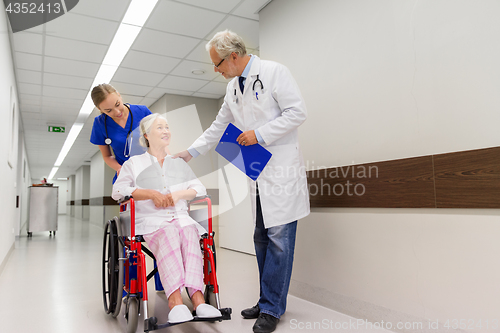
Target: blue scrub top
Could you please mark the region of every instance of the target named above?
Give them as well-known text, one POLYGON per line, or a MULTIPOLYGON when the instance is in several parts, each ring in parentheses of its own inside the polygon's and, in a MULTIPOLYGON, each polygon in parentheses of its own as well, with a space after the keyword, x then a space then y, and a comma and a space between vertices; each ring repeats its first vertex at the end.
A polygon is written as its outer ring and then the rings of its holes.
MULTIPOLYGON (((106 137, 106 130, 104 124, 105 117, 107 117, 106 124, 109 137, 112 141, 110 145, 115 156, 116 161, 121 165, 129 158, 124 156, 124 152, 127 135, 130 129, 131 116, 128 117, 125 128, 123 128, 119 125, 110 117, 104 114, 102 114, 97 117, 95 117, 90 139, 90 143, 97 145, 106 145, 105 141, 106 137)), ((138 127, 141 120, 148 115, 152 114, 150 110, 146 106, 140 105, 133 105, 129 104, 129 109, 133 116, 132 131, 138 127)), ((116 173, 113 179, 113 185, 117 177, 116 173)))

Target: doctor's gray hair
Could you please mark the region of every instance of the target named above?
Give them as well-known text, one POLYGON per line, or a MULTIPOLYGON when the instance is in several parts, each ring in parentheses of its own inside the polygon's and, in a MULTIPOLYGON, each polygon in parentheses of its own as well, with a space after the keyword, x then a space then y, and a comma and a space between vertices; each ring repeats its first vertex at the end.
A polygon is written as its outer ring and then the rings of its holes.
POLYGON ((247 53, 246 48, 242 38, 235 33, 231 31, 226 29, 215 34, 213 38, 206 44, 206 49, 209 53, 212 48, 214 48, 220 58, 223 59, 227 58, 231 53, 235 52, 240 57, 244 57, 247 53))
POLYGON ((140 135, 139 142, 141 146, 149 148, 149 142, 145 137, 144 135, 149 133, 154 122, 157 118, 161 118, 168 122, 165 116, 157 113, 154 113, 143 118, 141 121, 139 126, 140 130, 140 135))

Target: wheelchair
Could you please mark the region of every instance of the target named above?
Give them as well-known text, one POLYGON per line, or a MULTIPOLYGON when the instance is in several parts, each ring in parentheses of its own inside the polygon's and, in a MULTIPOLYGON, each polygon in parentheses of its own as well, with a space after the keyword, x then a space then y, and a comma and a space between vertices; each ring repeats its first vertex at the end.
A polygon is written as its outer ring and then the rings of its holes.
MULTIPOLYGON (((120 207, 120 218, 115 217, 105 223, 103 245, 102 270, 102 284, 104 308, 105 312, 115 318, 120 314, 122 303, 123 290, 127 291, 125 306, 125 317, 127 321, 127 333, 136 332, 140 313, 144 313, 144 332, 148 332, 169 327, 180 323, 170 324, 172 323, 159 324, 156 316, 149 317, 148 306, 147 282, 155 275, 155 290, 163 290, 155 262, 154 269, 146 275, 146 260, 145 253, 155 261, 153 253, 141 243, 145 241, 142 236, 135 234, 135 203, 133 197, 126 197, 119 201, 120 207)), ((216 253, 214 241, 214 233, 212 229, 212 210, 210 196, 196 198, 189 202, 189 210, 190 216, 204 227, 208 232, 201 236, 200 244, 203 255, 203 268, 205 289, 204 294, 205 302, 214 306, 221 312, 222 316, 217 318, 197 318, 193 312, 194 319, 192 321, 213 321, 231 320, 232 308, 221 308, 216 273, 216 253), (205 204, 207 207, 201 209, 191 210, 191 205, 205 204)))

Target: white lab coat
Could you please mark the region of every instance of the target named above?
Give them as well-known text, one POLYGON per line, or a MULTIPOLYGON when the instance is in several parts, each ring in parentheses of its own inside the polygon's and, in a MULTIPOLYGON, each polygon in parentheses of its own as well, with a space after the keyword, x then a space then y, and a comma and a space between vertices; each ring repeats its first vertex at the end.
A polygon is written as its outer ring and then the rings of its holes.
MULTIPOLYGON (((257 180, 265 228, 286 224, 307 216, 310 212, 309 195, 304 162, 299 147, 297 127, 304 122, 307 116, 306 107, 297 85, 288 69, 279 63, 268 61, 255 57, 246 80, 243 95, 240 90, 237 76, 228 83, 224 102, 215 120, 209 128, 195 141, 191 147, 204 154, 219 141, 225 129, 230 122, 243 131, 253 130, 257 129, 265 142, 264 147, 272 153, 272 157, 262 173, 257 180), (264 88, 257 82, 253 91, 253 86, 258 74, 264 88)), ((251 192, 253 218, 255 223, 256 208, 255 195, 255 182, 249 180, 251 192)))

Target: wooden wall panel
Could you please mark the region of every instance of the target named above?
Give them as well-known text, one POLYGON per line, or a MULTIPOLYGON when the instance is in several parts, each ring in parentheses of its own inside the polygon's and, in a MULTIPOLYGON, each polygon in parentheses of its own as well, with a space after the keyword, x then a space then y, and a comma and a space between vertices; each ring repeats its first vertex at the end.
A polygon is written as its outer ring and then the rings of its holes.
POLYGON ((436 186, 437 208, 500 208, 500 147, 484 149, 437 155, 434 156, 434 162, 436 186))
POLYGON ((307 172, 309 187, 311 207, 348 207, 411 208, 500 208, 500 147, 490 148, 388 161, 376 163, 317 170, 307 172), (378 168, 378 177, 367 177, 358 177, 357 171, 371 168, 378 168), (362 184, 366 191, 363 195, 357 195, 353 188, 358 185, 358 194, 362 184), (328 192, 328 188, 337 190, 328 192), (340 193, 342 185, 344 192, 340 193), (349 196, 347 188, 351 189, 349 196))
POLYGON ((319 170, 308 172, 308 179, 310 195, 311 207, 369 207, 402 208, 410 207, 415 208, 423 207, 434 208, 435 203, 432 160, 432 156, 421 157, 334 168, 319 170))

